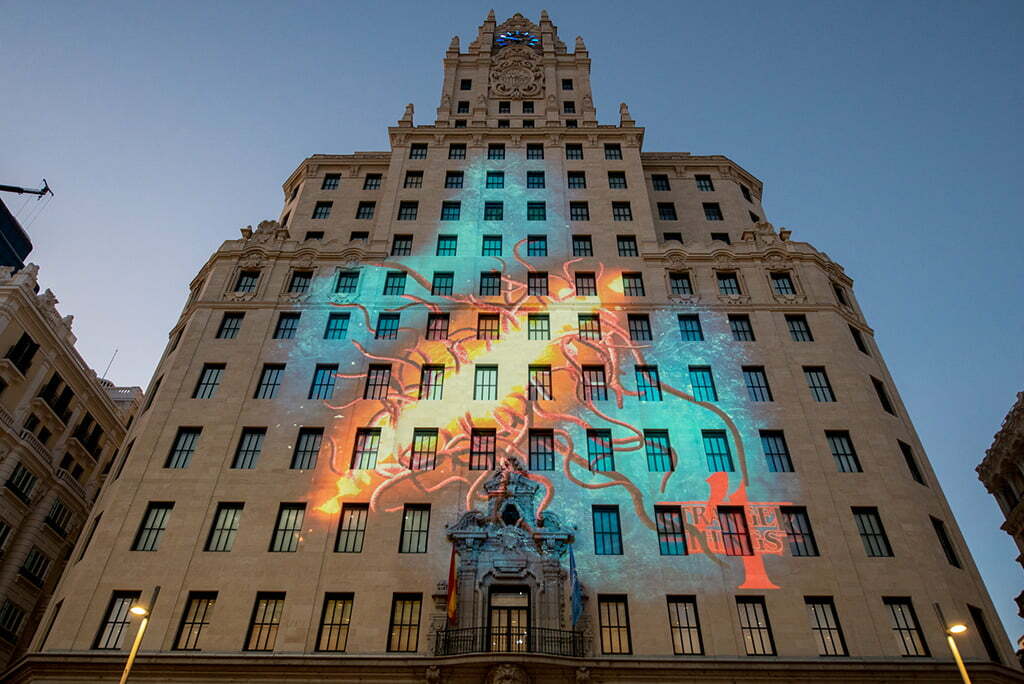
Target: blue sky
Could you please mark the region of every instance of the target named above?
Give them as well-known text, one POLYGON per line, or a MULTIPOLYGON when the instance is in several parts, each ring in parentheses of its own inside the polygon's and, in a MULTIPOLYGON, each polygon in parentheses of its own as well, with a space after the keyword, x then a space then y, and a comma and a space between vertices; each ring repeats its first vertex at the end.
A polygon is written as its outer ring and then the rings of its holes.
MULTIPOLYGON (((1012 600, 1024 585, 1012 540, 998 529, 1002 516, 973 473, 1024 379, 1024 319, 1019 302, 1024 286, 1024 249, 1018 238, 1024 84, 1021 74, 1024 4, 1016 2, 934 2, 775 2, 657 3, 565 2, 547 7, 567 44, 582 34, 592 55, 595 102, 602 123, 616 123, 620 100, 646 132, 645 150, 728 155, 764 181, 767 218, 828 253, 855 279, 857 295, 1013 640, 1024 631, 1012 600)), ((29 226, 43 285, 56 291, 63 314, 74 314, 80 352, 100 372, 118 348, 110 378, 121 384, 146 384, 186 297, 186 286, 210 253, 244 226, 279 215, 283 179, 309 154, 387 149, 386 127, 413 101, 419 123, 432 122, 440 94, 441 58, 454 33, 468 45, 489 7, 466 2, 49 3, 7 2, 0 50, 5 63, 0 124, 0 182, 33 185, 45 176, 57 193, 29 226)), ((517 11, 536 20, 541 4, 494 4, 499 21, 517 11)), ((3 198, 22 217, 31 217, 36 200, 3 198)))

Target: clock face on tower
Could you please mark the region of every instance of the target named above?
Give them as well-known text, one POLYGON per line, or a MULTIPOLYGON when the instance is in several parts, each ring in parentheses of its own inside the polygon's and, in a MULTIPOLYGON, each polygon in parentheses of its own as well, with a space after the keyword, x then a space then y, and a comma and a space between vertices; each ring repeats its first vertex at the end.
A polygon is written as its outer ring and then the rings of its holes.
POLYGON ((526 45, 532 47, 538 47, 540 44, 540 38, 527 31, 514 30, 501 33, 496 37, 495 42, 499 47, 505 47, 511 45, 526 45))

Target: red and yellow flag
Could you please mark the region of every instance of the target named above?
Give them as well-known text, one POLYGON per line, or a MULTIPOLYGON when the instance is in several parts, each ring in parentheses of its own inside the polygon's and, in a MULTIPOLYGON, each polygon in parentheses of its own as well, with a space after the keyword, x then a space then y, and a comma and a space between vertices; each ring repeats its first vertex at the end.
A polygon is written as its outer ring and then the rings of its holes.
POLYGON ((449 624, 455 625, 457 616, 457 583, 456 560, 456 551, 453 543, 448 577, 447 590, 447 616, 449 624))

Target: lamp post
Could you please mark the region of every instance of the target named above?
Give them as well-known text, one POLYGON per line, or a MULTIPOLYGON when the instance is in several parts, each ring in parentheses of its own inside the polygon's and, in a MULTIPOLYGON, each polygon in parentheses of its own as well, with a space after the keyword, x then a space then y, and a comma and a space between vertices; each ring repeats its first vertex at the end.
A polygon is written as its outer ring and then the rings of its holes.
POLYGON ((968 629, 966 625, 961 622, 948 623, 945 619, 939 604, 935 602, 934 607, 937 615, 945 633, 948 646, 953 656, 964 684, 971 684, 971 681, 966 670, 965 666, 953 636, 965 633, 968 629))
POLYGON ((121 677, 119 684, 125 684, 127 680, 139 649, 156 601, 160 591, 160 586, 156 585, 147 606, 139 604, 133 606, 128 610, 131 614, 142 617, 140 625, 131 649, 121 677))

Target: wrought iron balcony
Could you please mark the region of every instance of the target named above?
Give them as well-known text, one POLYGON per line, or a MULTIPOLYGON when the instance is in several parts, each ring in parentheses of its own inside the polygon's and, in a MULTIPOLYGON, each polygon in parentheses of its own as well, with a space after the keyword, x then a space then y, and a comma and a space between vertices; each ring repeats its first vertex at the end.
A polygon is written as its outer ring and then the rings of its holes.
POLYGON ((473 628, 448 629, 436 631, 434 653, 438 656, 444 656, 477 653, 526 653, 578 657, 586 656, 586 644, 583 632, 545 628, 510 628, 502 629, 482 627, 473 628))

